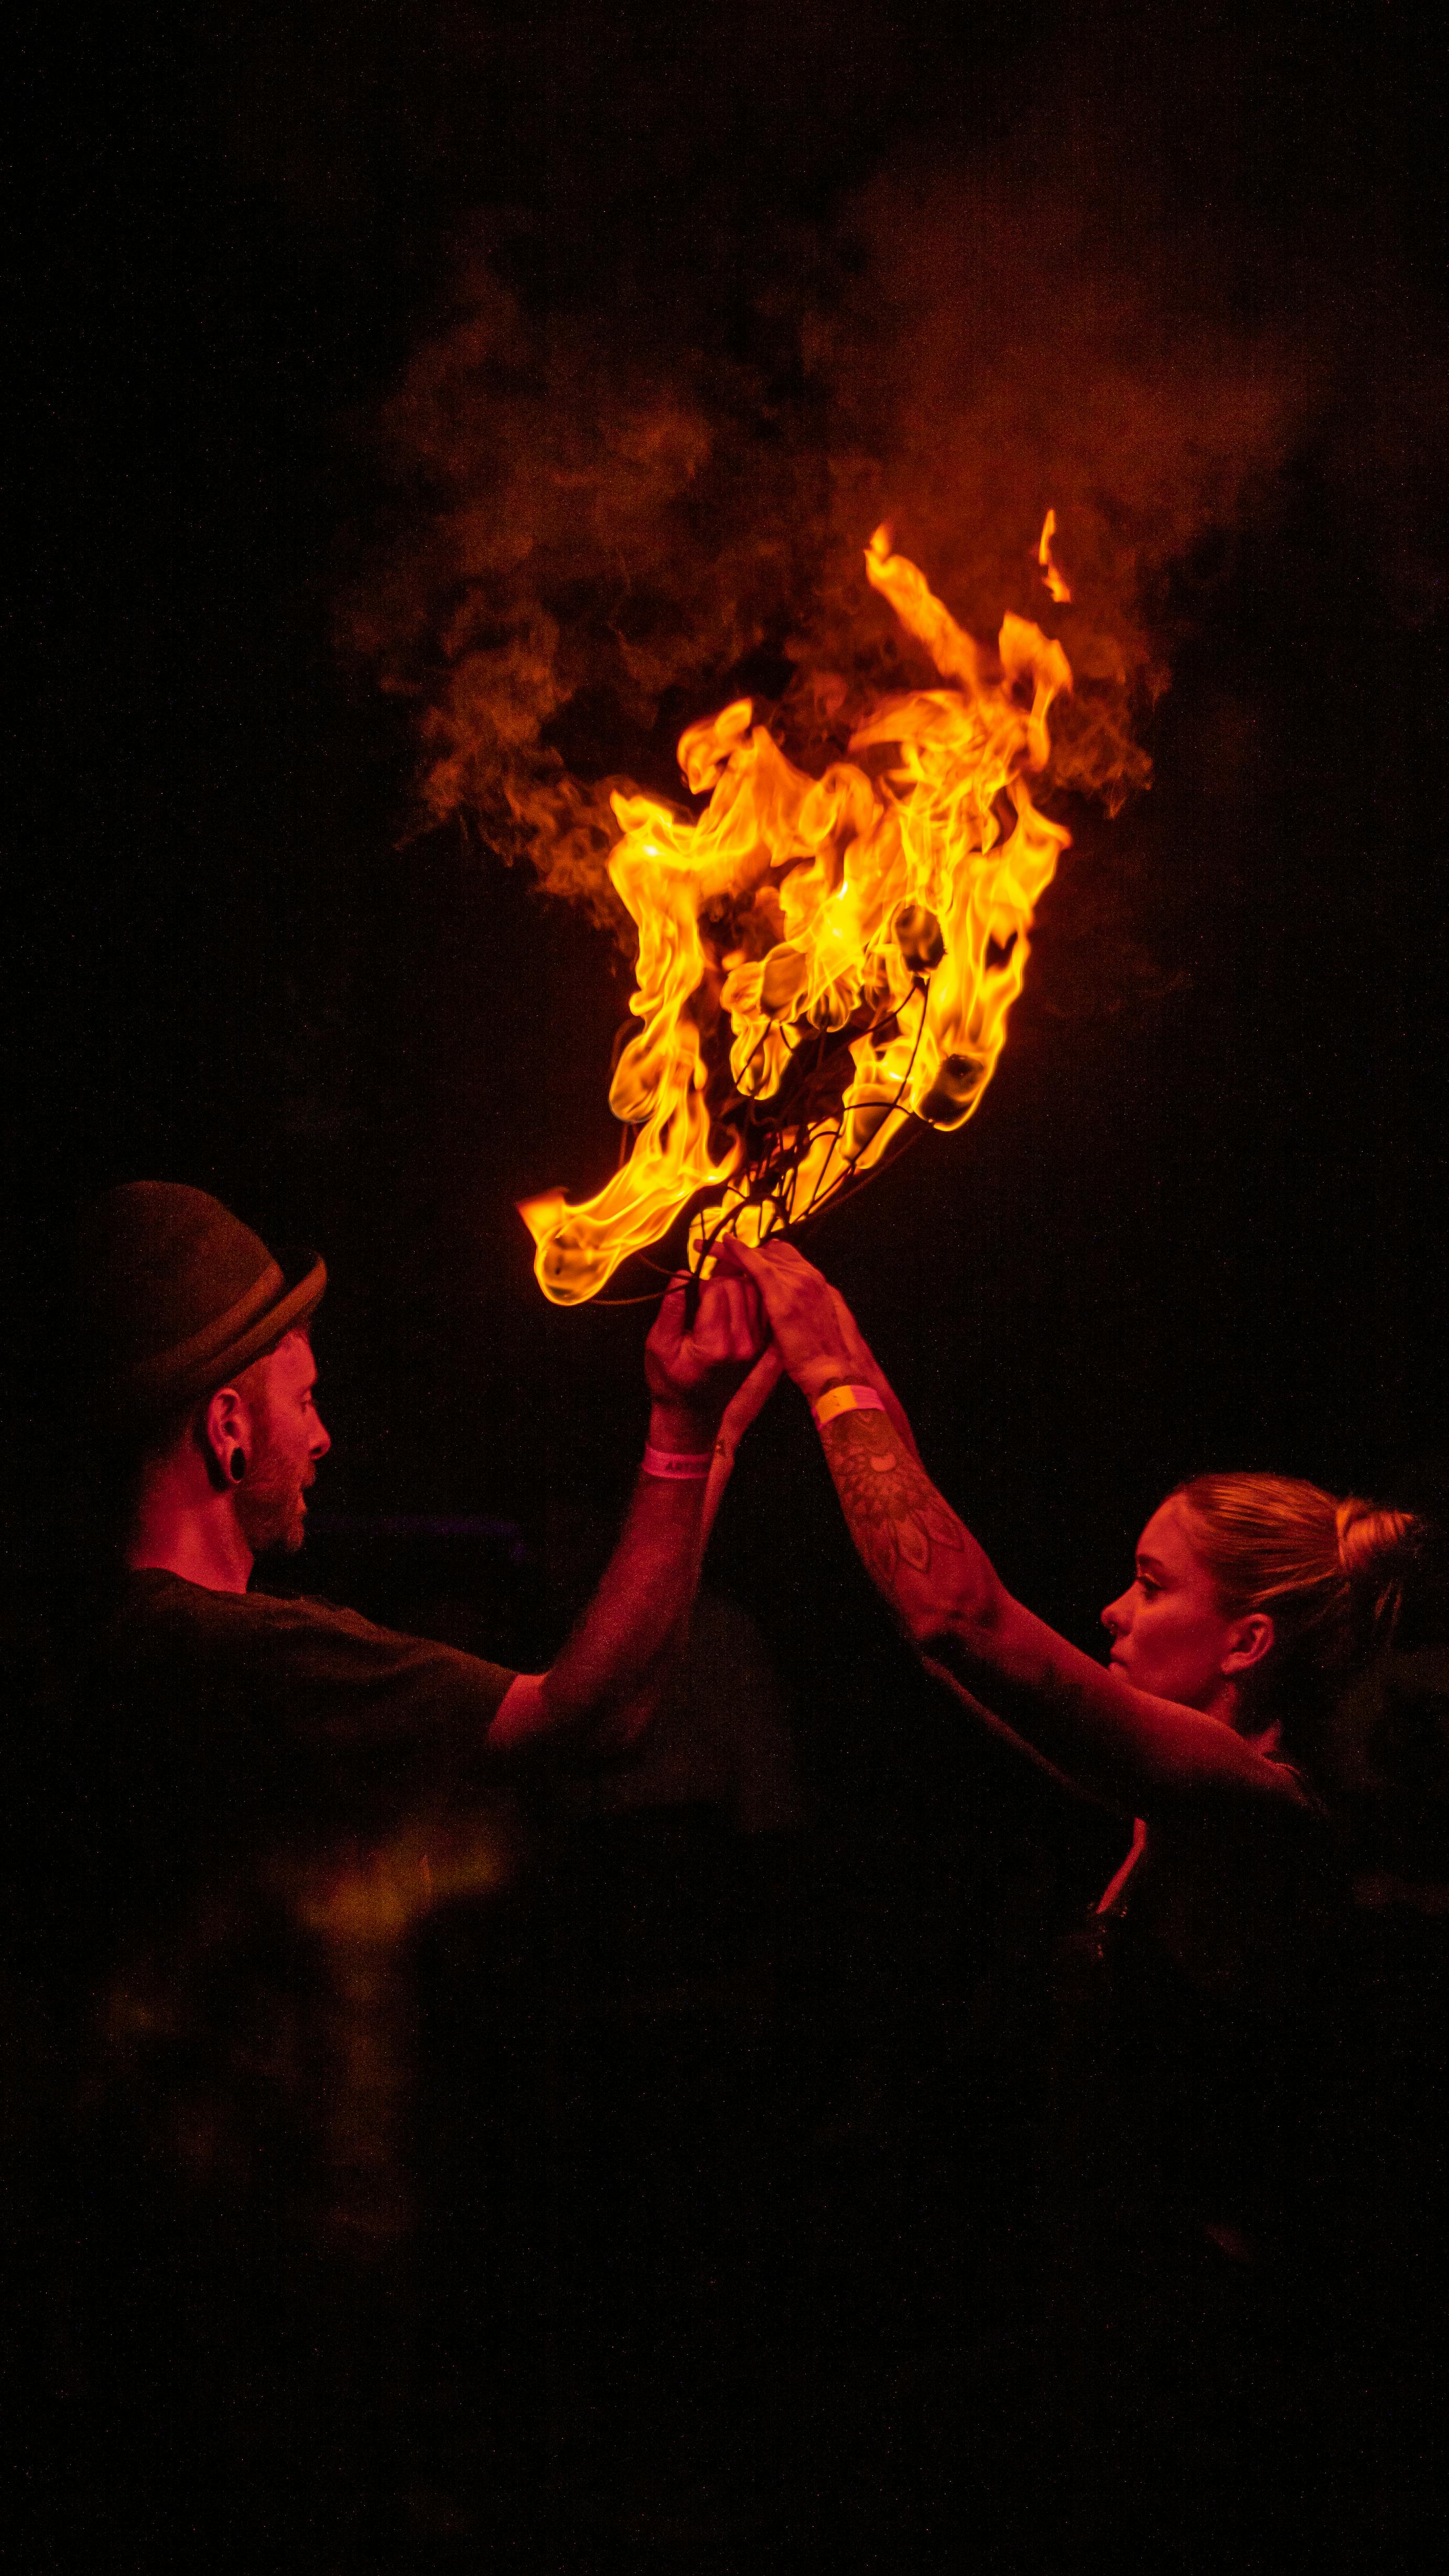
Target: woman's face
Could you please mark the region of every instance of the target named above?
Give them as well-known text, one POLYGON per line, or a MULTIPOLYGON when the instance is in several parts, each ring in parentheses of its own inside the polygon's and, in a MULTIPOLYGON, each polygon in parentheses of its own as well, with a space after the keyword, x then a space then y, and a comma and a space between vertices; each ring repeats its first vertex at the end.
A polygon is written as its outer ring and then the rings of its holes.
POLYGON ((1235 1699, 1235 1680, 1264 1650, 1255 1633, 1271 1622, 1228 1616, 1220 1606, 1211 1576, 1192 1545, 1190 1520, 1179 1496, 1172 1496, 1152 1515, 1137 1544, 1135 1580, 1127 1591, 1103 1610, 1102 1619, 1112 1639, 1110 1668, 1137 1689, 1211 1714, 1230 1716, 1235 1699))

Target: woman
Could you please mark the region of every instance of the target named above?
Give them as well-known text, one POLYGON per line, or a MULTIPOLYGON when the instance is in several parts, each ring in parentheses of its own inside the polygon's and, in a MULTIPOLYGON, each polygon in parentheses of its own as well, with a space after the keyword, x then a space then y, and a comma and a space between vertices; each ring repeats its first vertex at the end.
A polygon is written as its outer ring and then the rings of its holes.
POLYGON ((906 1418, 841 1298, 790 1245, 735 1246, 731 1255, 760 1289, 785 1366, 811 1404, 845 1515, 863 1562, 921 1659, 977 1718, 1132 1824, 1131 1844, 1084 1933, 1065 1946, 1059 1981, 1042 2344, 1052 2358, 1037 2382, 1075 2540, 1129 2539, 1208 2563, 1302 2540, 1305 2484, 1320 2514, 1332 2486, 1329 2429, 1353 2414, 1324 2352, 1345 2347, 1346 2304, 1324 2288, 1343 2274, 1345 2056, 1336 2024, 1348 1915, 1331 1822, 1326 1731, 1340 1686, 1391 1628, 1418 1529, 1410 1518, 1279 1476, 1198 1476, 1169 1496, 1141 1533, 1132 1583, 1102 1614, 1112 1645, 1105 1670, 1012 1598, 973 1537, 924 1474, 906 1418), (1267 2439, 1279 2450, 1278 2516, 1265 2512, 1260 2471, 1267 2439))
POLYGON ((1390 1626, 1417 1531, 1408 1515, 1332 1498, 1297 1480, 1255 1476, 1200 1477, 1166 1499, 1141 1534, 1134 1582, 1102 1615, 1113 1642, 1106 1671, 1011 1598, 977 1543, 925 1475, 905 1416, 842 1299, 791 1245, 729 1246, 730 1253, 760 1289, 785 1366, 812 1406, 843 1509, 863 1562, 922 1659, 977 1710, 1082 1789, 1146 1823, 1132 1856, 1135 1879, 1158 1840, 1214 1828, 1229 1840, 1266 1828, 1295 1836, 1324 1813, 1315 1778, 1324 1726, 1340 1683, 1390 1626))

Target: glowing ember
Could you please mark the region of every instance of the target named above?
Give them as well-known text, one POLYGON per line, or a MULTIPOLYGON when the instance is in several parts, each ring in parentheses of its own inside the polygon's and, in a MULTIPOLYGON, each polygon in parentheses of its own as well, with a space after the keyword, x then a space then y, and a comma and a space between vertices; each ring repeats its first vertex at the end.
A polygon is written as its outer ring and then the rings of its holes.
MULTIPOLYGON (((682 735, 678 758, 690 789, 710 802, 692 816, 639 793, 612 797, 621 836, 609 859, 610 878, 638 927, 634 1036, 620 1055, 608 1096, 615 1116, 636 1130, 629 1158, 594 1198, 570 1205, 558 1189, 523 1203, 544 1295, 569 1305, 597 1294, 623 1259, 657 1241, 689 1201, 709 1191, 689 1231, 692 1265, 707 1269, 712 1244, 728 1230, 753 1243, 810 1214, 874 1168, 921 1123, 959 1127, 976 1109, 1004 1043, 1008 1010, 1022 986, 1034 911, 1070 835, 1036 809, 1026 778, 1048 762, 1047 710, 1072 681, 1064 651, 1033 624, 1008 614, 999 636, 1000 677, 881 528, 866 553, 866 573, 951 685, 884 700, 850 738, 851 755, 816 779, 793 767, 743 699, 682 735)), ((1055 514, 1048 513, 1039 551, 1054 598, 1070 597, 1049 559, 1055 514)))

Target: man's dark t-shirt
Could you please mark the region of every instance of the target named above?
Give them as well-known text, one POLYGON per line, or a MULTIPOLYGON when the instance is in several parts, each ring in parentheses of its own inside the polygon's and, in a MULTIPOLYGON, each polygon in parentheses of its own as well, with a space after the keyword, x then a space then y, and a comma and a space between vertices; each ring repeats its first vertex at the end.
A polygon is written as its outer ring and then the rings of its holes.
POLYGON ((396 2145, 406 2105, 409 2012, 402 1949, 413 1924, 441 1894, 481 1891, 510 1872, 508 1813, 487 1785, 486 1733, 514 1674, 441 1644, 393 1633, 324 1601, 212 1592, 160 1569, 132 1573, 90 1664, 65 1754, 70 1884, 86 2098, 107 2135, 124 2134, 157 2180, 360 2249, 394 2240, 407 2221, 396 2145))

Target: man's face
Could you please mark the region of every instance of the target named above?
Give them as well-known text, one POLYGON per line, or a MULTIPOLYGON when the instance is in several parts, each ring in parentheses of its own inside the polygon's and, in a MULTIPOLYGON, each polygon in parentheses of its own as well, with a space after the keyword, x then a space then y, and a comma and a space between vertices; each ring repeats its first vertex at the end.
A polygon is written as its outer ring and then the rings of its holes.
POLYGON ((276 1548, 295 1553, 303 1544, 306 1516, 305 1491, 314 1481, 316 1464, 332 1445, 315 1405, 316 1364, 306 1334, 291 1332, 274 1351, 247 1371, 237 1390, 245 1396, 250 1425, 251 1450, 246 1477, 236 1493, 236 1506, 242 1533, 254 1556, 276 1548))

